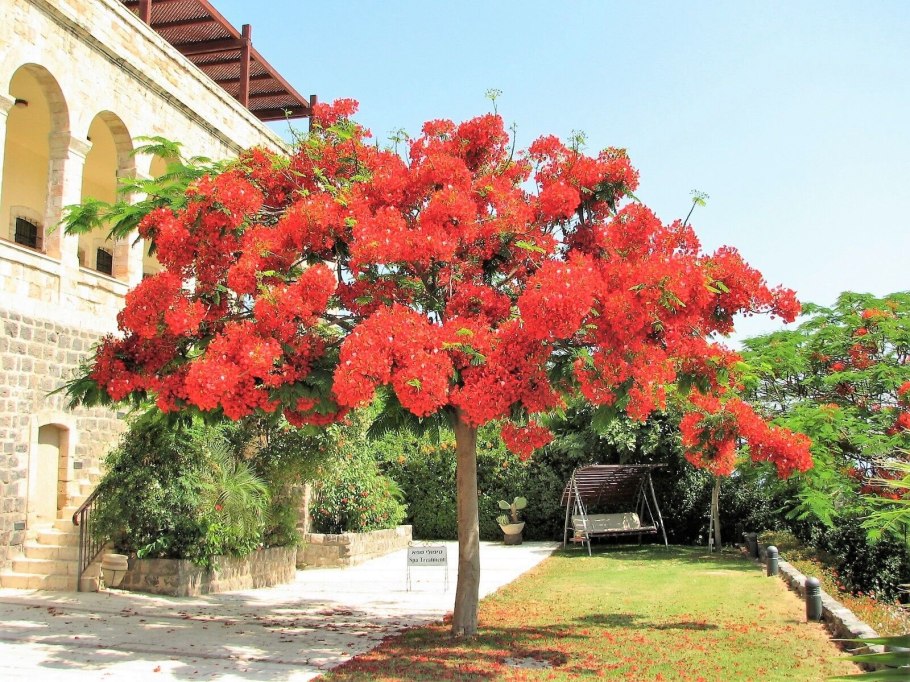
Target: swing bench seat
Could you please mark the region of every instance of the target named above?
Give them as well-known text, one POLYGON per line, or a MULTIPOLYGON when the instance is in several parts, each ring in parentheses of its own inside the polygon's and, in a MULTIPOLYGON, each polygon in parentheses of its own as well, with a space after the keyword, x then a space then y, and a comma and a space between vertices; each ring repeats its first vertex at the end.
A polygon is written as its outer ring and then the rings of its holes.
POLYGON ((658 529, 655 525, 642 525, 638 515, 633 512, 623 513, 572 515, 572 521, 573 531, 572 542, 584 542, 586 537, 647 533, 656 533, 658 529))
POLYGON ((661 534, 665 545, 667 541, 662 519, 651 479, 651 471, 663 465, 655 464, 639 464, 635 465, 590 465, 577 468, 572 474, 562 495, 561 504, 566 509, 563 542, 563 548, 570 541, 574 543, 584 543, 591 555, 591 538, 596 537, 638 535, 640 544, 642 534, 661 534), (606 507, 615 513, 588 513, 588 508, 606 507), (634 510, 616 512, 616 510, 634 510))

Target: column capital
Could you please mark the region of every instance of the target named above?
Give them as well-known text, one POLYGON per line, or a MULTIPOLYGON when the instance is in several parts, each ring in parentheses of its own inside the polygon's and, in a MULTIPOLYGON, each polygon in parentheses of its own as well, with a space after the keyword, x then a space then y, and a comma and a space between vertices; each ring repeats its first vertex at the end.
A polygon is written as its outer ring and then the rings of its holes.
POLYGON ((4 94, 0 94, 0 117, 7 117, 9 112, 15 104, 15 99, 4 94))
POLYGON ((78 157, 83 161, 92 147, 92 143, 75 137, 68 131, 51 133, 48 137, 51 158, 78 157))

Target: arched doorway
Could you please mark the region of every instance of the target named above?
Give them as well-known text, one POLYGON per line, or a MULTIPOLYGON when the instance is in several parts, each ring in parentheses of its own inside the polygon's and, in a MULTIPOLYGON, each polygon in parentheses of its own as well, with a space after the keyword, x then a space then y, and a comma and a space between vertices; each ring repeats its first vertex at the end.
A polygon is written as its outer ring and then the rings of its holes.
POLYGON ((68 444, 68 430, 55 424, 46 424, 39 427, 36 446, 33 451, 35 459, 30 468, 33 479, 30 486, 29 513, 35 524, 42 525, 52 524, 57 517, 58 511, 65 506, 68 464, 67 460, 68 444))

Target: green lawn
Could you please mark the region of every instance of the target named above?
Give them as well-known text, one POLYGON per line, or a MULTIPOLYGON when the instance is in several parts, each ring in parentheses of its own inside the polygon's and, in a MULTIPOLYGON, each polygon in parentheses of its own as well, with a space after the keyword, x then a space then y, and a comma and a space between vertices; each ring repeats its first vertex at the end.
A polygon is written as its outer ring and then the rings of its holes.
POLYGON ((469 641, 451 641, 446 623, 411 630, 326 675, 326 682, 380 680, 698 680, 713 681, 822 680, 832 675, 858 671, 830 641, 822 625, 805 622, 804 603, 787 590, 780 579, 766 577, 756 565, 736 555, 713 556, 698 548, 604 547, 590 557, 581 549, 560 552, 511 585, 481 603, 479 636, 469 641), (514 667, 516 661, 527 665, 547 665, 542 668, 514 667))

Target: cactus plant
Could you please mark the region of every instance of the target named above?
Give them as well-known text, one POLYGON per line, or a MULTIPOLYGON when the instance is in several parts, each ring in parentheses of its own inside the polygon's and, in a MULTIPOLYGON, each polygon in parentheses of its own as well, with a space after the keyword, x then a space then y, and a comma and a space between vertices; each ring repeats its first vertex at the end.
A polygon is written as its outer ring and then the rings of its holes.
POLYGON ((501 510, 508 511, 508 515, 504 514, 497 517, 497 522, 502 526, 520 522, 520 517, 518 512, 527 507, 527 498, 516 496, 511 503, 504 500, 499 500, 498 505, 501 510))

